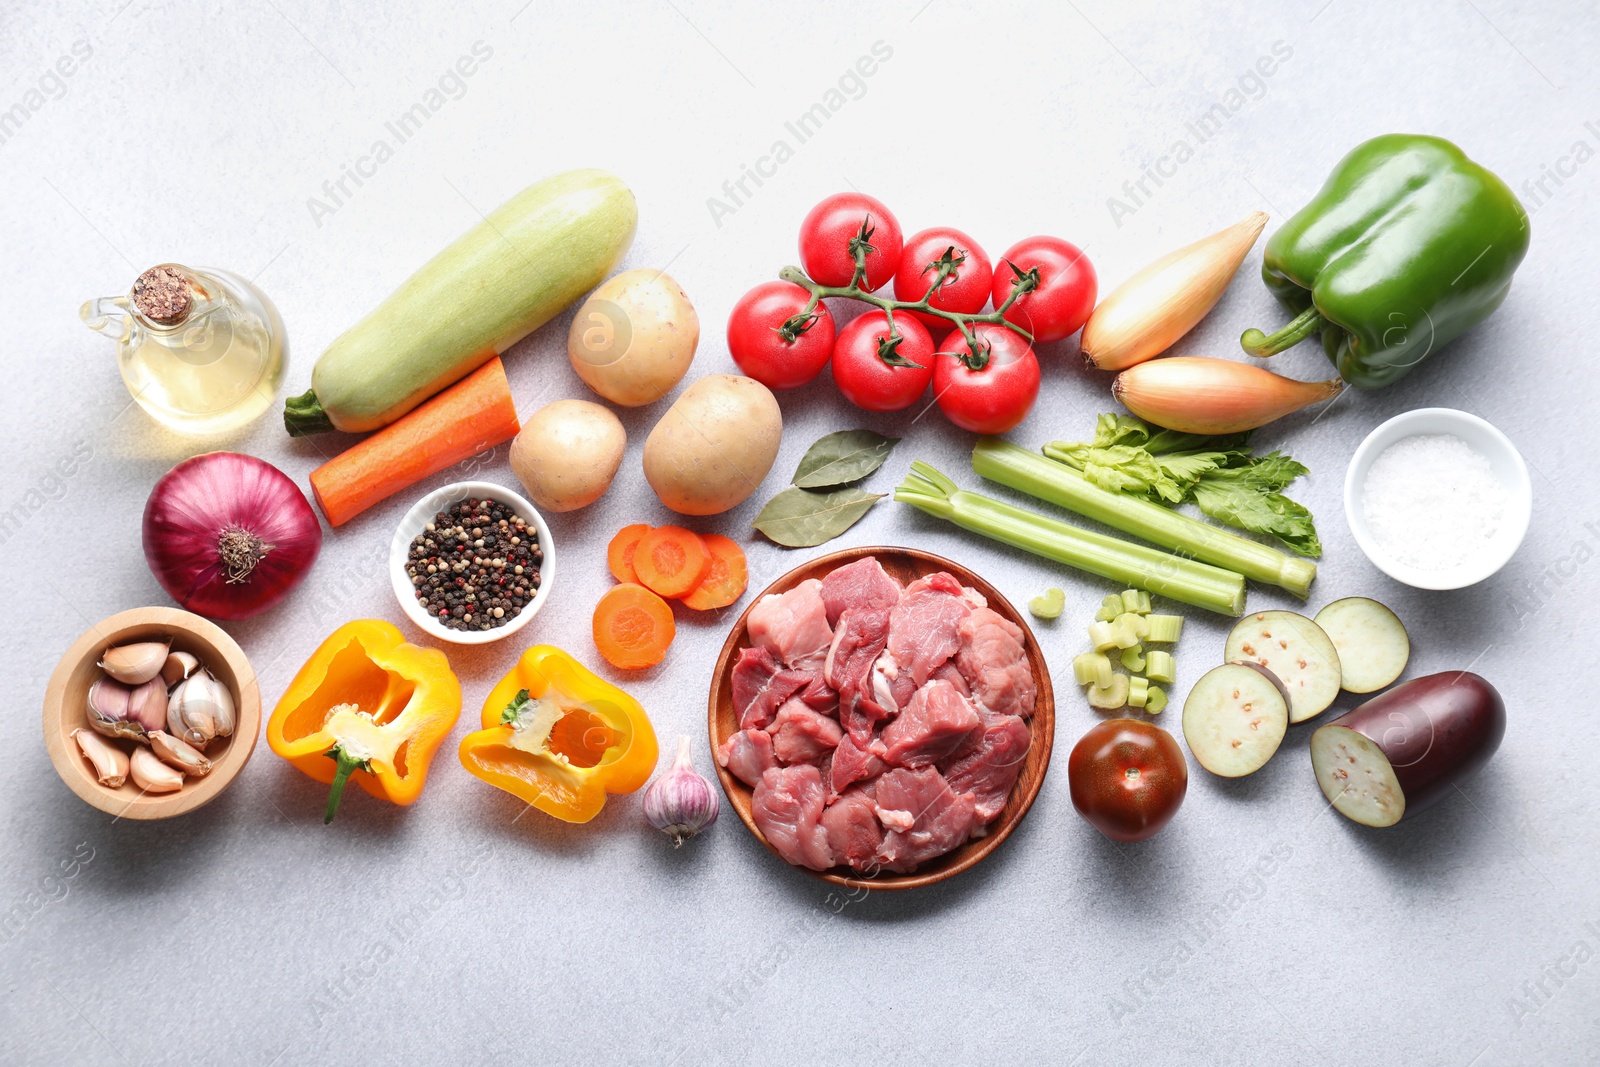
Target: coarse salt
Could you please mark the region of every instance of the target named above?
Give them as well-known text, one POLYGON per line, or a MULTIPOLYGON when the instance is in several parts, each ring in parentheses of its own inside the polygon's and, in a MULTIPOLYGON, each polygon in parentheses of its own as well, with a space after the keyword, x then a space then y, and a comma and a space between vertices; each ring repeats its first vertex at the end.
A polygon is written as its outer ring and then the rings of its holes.
POLYGON ((1402 564, 1422 570, 1437 571, 1453 569, 1486 554, 1503 523, 1507 504, 1507 493, 1486 458, 1463 439, 1450 434, 1414 435, 1392 444, 1372 463, 1363 486, 1362 508, 1369 529, 1385 555, 1402 564))

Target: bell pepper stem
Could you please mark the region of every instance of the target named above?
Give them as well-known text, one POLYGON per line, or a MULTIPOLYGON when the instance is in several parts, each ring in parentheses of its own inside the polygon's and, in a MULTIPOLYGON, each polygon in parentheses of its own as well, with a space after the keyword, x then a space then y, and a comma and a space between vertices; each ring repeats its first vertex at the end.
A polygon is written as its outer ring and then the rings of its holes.
POLYGON ((1277 354, 1320 332, 1327 322, 1315 305, 1310 305, 1293 319, 1270 336, 1255 328, 1247 329, 1239 339, 1244 350, 1253 357, 1264 358, 1277 354))
POLYGON ((351 774, 358 769, 370 771, 370 761, 365 759, 357 759, 345 752, 342 746, 337 745, 326 754, 335 760, 337 769, 331 784, 325 811, 324 824, 330 824, 334 817, 340 804, 345 786, 351 774))

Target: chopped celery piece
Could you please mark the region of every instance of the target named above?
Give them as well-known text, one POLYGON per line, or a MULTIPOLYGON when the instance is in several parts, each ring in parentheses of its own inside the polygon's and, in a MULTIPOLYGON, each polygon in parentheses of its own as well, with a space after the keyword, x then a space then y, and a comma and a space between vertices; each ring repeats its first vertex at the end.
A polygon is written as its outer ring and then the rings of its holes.
POLYGON ((1145 669, 1146 661, 1141 644, 1136 644, 1121 651, 1120 662, 1123 667, 1131 671, 1141 671, 1145 669))
POLYGON ((1152 607, 1149 594, 1143 590, 1129 589, 1122 592, 1120 599, 1122 603, 1122 610, 1143 615, 1150 613, 1152 607))
POLYGON ((1052 587, 1044 592, 1031 598, 1028 603, 1028 607, 1031 614, 1038 618, 1045 619, 1054 619, 1060 616, 1064 608, 1065 598, 1064 591, 1058 587, 1052 587))
POLYGON ((1126 705, 1129 688, 1129 678, 1124 675, 1114 675, 1109 686, 1091 686, 1087 691, 1087 698, 1090 706, 1098 710, 1116 710, 1126 705))
POLYGON ((1097 652, 1104 652, 1114 647, 1118 647, 1116 632, 1111 622, 1103 621, 1097 621, 1088 626, 1088 635, 1092 648, 1097 652))
POLYGON ((1147 714, 1153 715, 1160 714, 1168 704, 1168 699, 1164 691, 1158 686, 1150 685, 1146 695, 1144 709, 1147 714))
POLYGON ((1147 653, 1144 671, 1150 681, 1159 683, 1170 684, 1175 681, 1175 658, 1168 652, 1157 650, 1152 650, 1147 653))
POLYGON ((1137 708, 1142 708, 1146 707, 1150 687, 1148 681, 1141 677, 1131 677, 1129 681, 1129 690, 1126 702, 1131 706, 1137 708))
MULTIPOLYGON (((1072 525, 983 495, 963 490, 937 470, 917 460, 905 480, 894 491, 895 500, 982 535, 1123 585, 1147 588, 1151 593, 1234 617, 1243 614, 1246 593, 1243 575, 1183 556, 1132 543, 1072 525)), ((1063 466, 1037 456, 1050 468, 1063 466)), ((1174 517, 1165 509, 1150 505, 1165 516, 1174 517)), ((1246 541, 1256 549, 1272 552, 1261 545, 1246 541)))
POLYGON ((1124 611, 1122 600, 1120 596, 1113 595, 1105 598, 1095 617, 1096 621, 1111 622, 1124 611))
POLYGON ((1130 612, 1124 612, 1115 619, 1113 625, 1127 627, 1136 637, 1143 639, 1149 635, 1149 625, 1147 621, 1147 617, 1130 612))
POLYGON ((1154 642, 1171 643, 1177 642, 1181 634, 1184 620, 1182 616, 1157 614, 1144 616, 1148 629, 1144 639, 1154 642))
POLYGON ((1073 661, 1074 678, 1078 685, 1093 685, 1101 688, 1111 685, 1114 675, 1109 657, 1103 653, 1089 652, 1076 656, 1073 661))
POLYGON ((1125 613, 1110 625, 1113 642, 1118 648, 1125 649, 1139 644, 1140 638, 1137 625, 1132 621, 1141 617, 1125 613))

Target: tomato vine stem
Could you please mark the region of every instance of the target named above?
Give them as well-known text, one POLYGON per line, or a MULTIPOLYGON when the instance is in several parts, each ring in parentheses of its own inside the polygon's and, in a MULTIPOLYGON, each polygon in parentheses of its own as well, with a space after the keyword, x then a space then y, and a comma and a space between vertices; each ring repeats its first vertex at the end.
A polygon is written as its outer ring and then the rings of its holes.
POLYGON ((811 295, 806 307, 782 328, 787 331, 795 323, 797 332, 803 332, 815 318, 817 308, 823 298, 854 299, 883 310, 888 320, 891 339, 900 336, 894 321, 895 312, 919 312, 947 320, 960 330, 971 355, 959 357, 973 370, 980 370, 987 364, 989 346, 978 341, 972 327, 981 324, 999 325, 1014 332, 1031 344, 1033 340, 1031 332, 1004 318, 1004 313, 1024 294, 1036 288, 1039 282, 1037 268, 1017 273, 1008 296, 999 307, 988 313, 963 313, 949 311, 931 306, 931 299, 961 264, 965 257, 947 255, 932 265, 937 273, 927 292, 916 302, 883 297, 860 288, 865 275, 865 242, 872 231, 865 230, 852 241, 851 251, 857 267, 848 286, 827 286, 814 281, 799 267, 787 266, 779 272, 779 278, 805 288, 811 295))

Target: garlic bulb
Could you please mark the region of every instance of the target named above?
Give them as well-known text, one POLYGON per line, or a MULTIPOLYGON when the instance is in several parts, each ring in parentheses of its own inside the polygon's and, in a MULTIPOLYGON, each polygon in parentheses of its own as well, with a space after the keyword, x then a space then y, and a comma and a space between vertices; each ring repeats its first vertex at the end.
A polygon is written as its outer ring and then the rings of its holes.
POLYGON ((143 641, 106 649, 98 665, 110 677, 126 685, 137 686, 156 678, 161 672, 168 658, 170 643, 159 641, 143 641))
POLYGON ((230 691, 207 670, 202 670, 185 679, 172 691, 166 711, 167 732, 201 749, 216 736, 231 736, 235 723, 235 707, 230 691))
POLYGON ((116 789, 125 783, 130 767, 130 761, 126 752, 107 741, 97 733, 80 728, 70 733, 81 751, 94 767, 99 784, 116 789))
POLYGON ((133 782, 138 788, 147 793, 162 793, 175 792, 182 788, 184 776, 176 770, 162 762, 150 749, 141 747, 134 750, 130 757, 130 771, 133 782))
POLYGON ((680 736, 677 753, 673 766, 648 787, 643 799, 644 814, 651 825, 669 835, 676 847, 715 823, 719 813, 719 800, 711 783, 694 769, 689 753, 690 743, 688 736, 680 736))
POLYGON ((152 752, 164 763, 190 777, 203 777, 213 769, 213 763, 198 750, 184 741, 162 731, 155 731, 148 736, 152 752))

